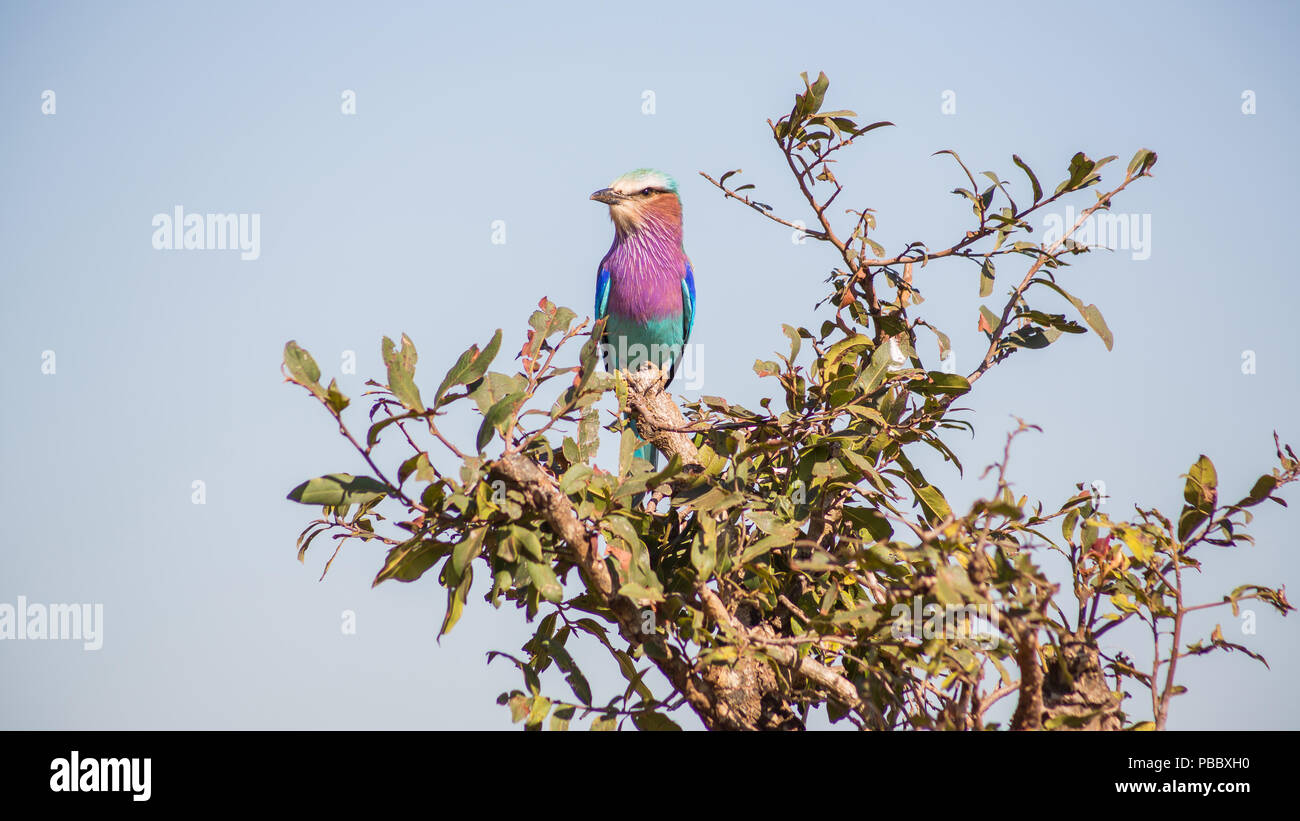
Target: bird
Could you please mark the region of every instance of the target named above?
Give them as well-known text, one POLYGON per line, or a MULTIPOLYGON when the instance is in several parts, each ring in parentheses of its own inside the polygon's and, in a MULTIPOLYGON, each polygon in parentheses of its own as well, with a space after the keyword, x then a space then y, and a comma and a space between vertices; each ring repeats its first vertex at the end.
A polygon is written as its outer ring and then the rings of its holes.
MULTIPOLYGON (((649 361, 669 373, 665 386, 672 381, 692 332, 696 309, 696 291, 692 266, 684 249, 682 207, 676 181, 667 173, 649 168, 639 168, 624 174, 590 195, 590 199, 607 205, 614 228, 614 240, 598 267, 595 298, 595 319, 606 321, 600 342, 607 371, 635 371, 649 361)), ((648 443, 637 448, 634 455, 658 467, 658 451, 648 443)))

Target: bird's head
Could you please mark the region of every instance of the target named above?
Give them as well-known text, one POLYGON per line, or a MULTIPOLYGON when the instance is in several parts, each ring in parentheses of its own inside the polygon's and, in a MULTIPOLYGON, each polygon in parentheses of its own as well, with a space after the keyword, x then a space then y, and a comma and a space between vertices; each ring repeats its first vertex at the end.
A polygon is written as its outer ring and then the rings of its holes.
POLYGON ((616 179, 607 187, 591 194, 590 199, 608 205, 611 218, 620 232, 634 233, 640 230, 648 223, 664 224, 681 228, 681 206, 676 181, 670 176, 660 171, 642 168, 629 172, 616 179))

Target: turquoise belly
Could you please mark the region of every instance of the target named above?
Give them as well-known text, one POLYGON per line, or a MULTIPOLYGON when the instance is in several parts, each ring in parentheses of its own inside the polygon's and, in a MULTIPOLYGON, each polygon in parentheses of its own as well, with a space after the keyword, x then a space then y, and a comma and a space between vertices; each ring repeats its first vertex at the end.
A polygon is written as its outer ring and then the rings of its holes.
POLYGON ((652 320, 644 324, 610 314, 607 323, 606 346, 607 364, 611 369, 635 371, 647 360, 662 368, 680 361, 684 337, 681 316, 652 320))

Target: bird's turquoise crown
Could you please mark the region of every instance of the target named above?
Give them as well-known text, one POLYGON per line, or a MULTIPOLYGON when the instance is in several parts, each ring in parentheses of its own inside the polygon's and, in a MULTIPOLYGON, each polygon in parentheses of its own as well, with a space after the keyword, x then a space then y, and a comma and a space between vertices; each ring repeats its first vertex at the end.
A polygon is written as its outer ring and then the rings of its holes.
POLYGON ((647 168, 641 168, 628 172, 616 179, 610 184, 610 188, 621 193, 631 193, 648 187, 667 190, 676 194, 678 190, 677 182, 673 177, 659 170, 647 168))

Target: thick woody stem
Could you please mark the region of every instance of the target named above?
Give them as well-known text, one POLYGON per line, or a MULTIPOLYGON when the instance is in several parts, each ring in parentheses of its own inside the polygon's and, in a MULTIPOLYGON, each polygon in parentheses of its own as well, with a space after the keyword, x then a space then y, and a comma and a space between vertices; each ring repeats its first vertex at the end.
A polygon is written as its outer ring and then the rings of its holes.
POLYGON ((705 611, 713 621, 735 636, 742 648, 751 644, 763 645, 763 653, 778 664, 804 676, 829 691, 835 699, 858 714, 872 726, 882 729, 885 723, 873 704, 862 699, 854 685, 837 671, 807 656, 802 657, 794 647, 771 642, 760 632, 749 629, 729 612, 717 594, 701 582, 696 582, 695 590, 705 611))
POLYGON ((1020 691, 1019 700, 1010 725, 1012 730, 1030 730, 1041 729, 1043 708, 1043 673, 1039 658, 1039 644, 1036 627, 1022 625, 1016 630, 1017 650, 1017 662, 1021 672, 1020 691))
POLYGON ((669 459, 676 454, 684 466, 698 466, 700 462, 698 452, 687 430, 688 424, 679 407, 665 388, 666 373, 650 365, 640 370, 627 374, 628 388, 628 404, 638 424, 636 430, 669 459))
POLYGON ((517 453, 506 456, 493 464, 489 473, 508 482, 522 493, 527 504, 543 518, 572 551, 585 585, 607 605, 617 620, 622 634, 632 644, 655 645, 655 651, 646 653, 692 707, 708 727, 720 729, 753 729, 735 715, 724 701, 717 699, 710 686, 694 673, 689 662, 678 649, 665 642, 660 635, 641 633, 641 614, 635 602, 618 594, 607 565, 597 554, 598 535, 579 519, 570 500, 557 486, 553 477, 529 457, 517 453))

